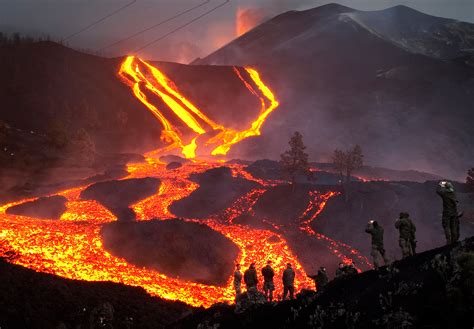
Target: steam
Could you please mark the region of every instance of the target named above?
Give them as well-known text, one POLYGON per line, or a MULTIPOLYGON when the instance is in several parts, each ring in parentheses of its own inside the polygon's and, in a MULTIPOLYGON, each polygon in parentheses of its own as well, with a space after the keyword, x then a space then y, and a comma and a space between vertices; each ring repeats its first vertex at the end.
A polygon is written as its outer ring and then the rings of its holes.
POLYGON ((236 37, 239 37, 247 32, 265 20, 266 16, 264 8, 246 8, 238 7, 236 13, 236 37))

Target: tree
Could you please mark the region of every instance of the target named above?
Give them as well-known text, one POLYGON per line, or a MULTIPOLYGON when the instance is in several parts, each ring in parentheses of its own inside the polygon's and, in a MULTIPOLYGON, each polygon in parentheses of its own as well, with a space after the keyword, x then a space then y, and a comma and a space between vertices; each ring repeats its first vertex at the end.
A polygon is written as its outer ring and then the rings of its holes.
POLYGON ((77 164, 83 165, 87 166, 92 164, 94 162, 95 158, 96 151, 95 144, 92 138, 88 132, 84 129, 80 128, 73 137, 70 151, 74 154, 74 158, 77 164))
POLYGON ((2 146, 6 143, 8 135, 8 127, 6 123, 0 120, 0 146, 2 146))
POLYGON ((466 183, 468 186, 470 190, 474 191, 474 167, 470 169, 469 169, 467 173, 466 183))
POLYGON ((49 142, 54 148, 59 149, 64 149, 69 143, 69 137, 68 132, 65 126, 62 121, 56 120, 50 125, 49 132, 48 131, 49 142))
POLYGON ((336 169, 341 175, 341 182, 345 190, 346 200, 348 200, 349 196, 350 182, 352 173, 363 166, 363 155, 361 147, 357 144, 353 149, 345 152, 341 150, 335 149, 332 160, 334 165, 336 169))
POLYGON ((311 173, 308 161, 308 154, 304 152, 306 148, 303 142, 302 135, 297 130, 294 134, 289 141, 290 149, 281 154, 280 164, 282 165, 283 171, 290 179, 294 189, 295 184, 296 176, 299 173, 306 175, 308 178, 312 178, 312 173, 311 173))

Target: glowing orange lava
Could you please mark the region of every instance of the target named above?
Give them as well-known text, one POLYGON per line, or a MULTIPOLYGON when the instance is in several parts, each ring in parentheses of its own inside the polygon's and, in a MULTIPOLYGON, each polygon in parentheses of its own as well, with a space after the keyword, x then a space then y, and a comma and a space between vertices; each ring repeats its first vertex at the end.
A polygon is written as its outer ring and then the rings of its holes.
MULTIPOLYGON (((115 216, 98 202, 81 200, 80 193, 88 186, 81 186, 56 193, 67 198, 67 210, 59 220, 46 220, 6 214, 7 208, 30 200, 22 200, 0 206, 0 256, 13 251, 17 255, 9 261, 34 270, 58 275, 66 278, 91 281, 109 281, 142 287, 152 295, 172 300, 179 300, 194 306, 209 306, 217 302, 233 302, 234 296, 231 276, 224 287, 200 284, 165 275, 154 270, 133 265, 105 250, 100 235, 101 226, 116 220, 115 216)), ((131 206, 137 216, 137 220, 165 220, 176 217, 169 209, 172 202, 185 198, 200 186, 189 179, 190 175, 223 165, 219 161, 209 163, 196 160, 174 170, 169 170, 157 158, 165 152, 177 148, 187 157, 194 157, 198 146, 197 137, 212 129, 219 132, 205 143, 215 146, 211 154, 226 154, 230 147, 245 138, 260 134, 260 129, 266 118, 279 105, 273 94, 261 80, 257 71, 247 68, 246 72, 252 82, 246 80, 241 70, 235 68, 235 72, 250 92, 261 100, 262 107, 258 117, 247 130, 237 131, 223 127, 215 123, 183 96, 179 92, 174 84, 161 71, 142 60, 130 56, 122 63, 119 74, 131 87, 135 95, 155 116, 163 126, 162 138, 170 144, 163 149, 145 154, 146 162, 128 164, 128 178, 158 177, 162 183, 157 193, 131 206), (184 141, 184 136, 149 100, 147 93, 160 97, 194 134, 190 140, 184 141)), ((189 218, 181 220, 201 223, 222 234, 236 244, 240 251, 237 261, 246 267, 254 261, 259 269, 270 259, 276 271, 276 297, 282 293, 281 274, 287 262, 292 263, 295 269, 297 289, 313 287, 313 282, 306 275, 296 255, 291 251, 285 238, 278 226, 271 223, 271 219, 265 219, 273 229, 266 230, 235 224, 233 220, 243 213, 253 215, 253 206, 267 189, 282 182, 254 178, 238 164, 226 164, 231 168, 233 176, 257 182, 261 186, 240 197, 228 208, 204 220, 189 218)), ((346 245, 314 232, 308 225, 323 209, 328 199, 337 194, 333 192, 324 194, 315 191, 310 193, 311 201, 307 209, 297 221, 299 229, 323 241, 337 257, 347 262, 354 258, 365 259, 358 252, 346 245)))
POLYGON ((156 67, 141 59, 129 55, 123 62, 119 71, 119 75, 125 83, 131 87, 136 98, 159 120, 163 127, 161 139, 169 145, 163 151, 169 152, 175 149, 180 149, 182 154, 187 158, 194 158, 199 147, 196 138, 210 131, 217 131, 216 135, 206 140, 203 145, 212 147, 211 155, 225 155, 233 145, 247 138, 260 135, 260 129, 271 112, 277 108, 279 104, 270 88, 262 81, 258 72, 251 68, 244 68, 251 81, 247 81, 238 69, 234 67, 234 71, 250 92, 260 99, 262 107, 256 120, 252 122, 248 128, 240 131, 222 126, 208 117, 181 93, 173 82, 161 71, 156 67), (146 92, 148 92, 162 100, 166 105, 183 123, 190 131, 182 131, 177 127, 172 125, 171 120, 164 115, 150 100, 146 92), (255 91, 252 83, 256 86, 260 94, 255 91))

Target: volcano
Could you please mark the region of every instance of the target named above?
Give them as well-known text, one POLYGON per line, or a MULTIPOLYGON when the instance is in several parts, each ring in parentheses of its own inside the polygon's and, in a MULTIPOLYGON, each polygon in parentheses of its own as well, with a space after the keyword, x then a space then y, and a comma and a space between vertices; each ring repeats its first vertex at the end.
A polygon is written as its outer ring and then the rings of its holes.
POLYGON ((457 179, 474 161, 473 90, 474 67, 470 51, 474 44, 474 25, 453 20, 430 16, 404 6, 398 6, 381 11, 365 12, 335 4, 331 4, 304 11, 293 11, 282 14, 258 26, 205 58, 197 60, 194 64, 229 65, 254 65, 260 69, 281 99, 280 108, 264 128, 263 137, 241 143, 235 153, 252 157, 255 153, 261 157, 275 158, 295 129, 299 130, 307 140, 314 141, 308 146, 309 156, 326 162, 335 148, 344 148, 346 144, 360 144, 366 152, 366 159, 375 165, 397 169, 418 169, 457 179))
MULTIPOLYGON (((1 46, 0 57, 6 64, 0 70, 0 96, 6 106, 0 109, 2 133, 6 141, 0 159, 5 168, 27 168, 20 175, 30 176, 30 188, 43 187, 28 195, 14 195, 0 207, 0 254, 16 265, 73 280, 106 281, 141 287, 150 295, 208 308, 215 303, 235 301, 232 273, 234 263, 261 268, 270 259, 278 277, 289 262, 294 266, 297 290, 313 288, 315 283, 307 276, 323 264, 333 274, 339 263, 353 264, 359 272, 370 269, 368 237, 362 231, 369 216, 375 216, 387 228, 387 249, 392 256, 397 248, 392 220, 399 211, 410 211, 423 234, 418 233, 420 251, 443 244, 435 182, 423 182, 443 176, 457 177, 473 162, 472 89, 474 69, 464 48, 471 47, 472 25, 425 15, 402 6, 378 12, 362 12, 338 5, 328 5, 306 11, 285 13, 259 26, 194 65, 155 62, 132 55, 109 60, 48 42, 1 46), (289 185, 279 163, 268 159, 249 163, 252 158, 276 158, 286 148, 287 136, 295 130, 303 131, 311 160, 328 161, 333 150, 354 143, 362 144, 367 163, 399 169, 428 169, 435 174, 365 167, 365 173, 389 173, 395 177, 411 177, 419 182, 370 181, 371 177, 349 177, 355 184, 349 199, 333 166, 313 164, 310 169, 321 182, 297 177, 296 186, 289 185), (64 166, 60 180, 70 179, 70 168, 89 168, 94 174, 67 186, 44 185, 32 174, 55 167, 59 162, 64 166), (116 176, 99 172, 109 162, 116 176), (246 160, 225 161, 238 155, 246 160), (118 157, 122 166, 114 166, 118 157)), ((459 205, 474 210, 473 194, 466 184, 456 184, 467 199, 459 205)), ((283 294, 283 282, 275 280, 275 296, 283 294)), ((472 222, 465 223, 462 236, 473 233, 472 222)))

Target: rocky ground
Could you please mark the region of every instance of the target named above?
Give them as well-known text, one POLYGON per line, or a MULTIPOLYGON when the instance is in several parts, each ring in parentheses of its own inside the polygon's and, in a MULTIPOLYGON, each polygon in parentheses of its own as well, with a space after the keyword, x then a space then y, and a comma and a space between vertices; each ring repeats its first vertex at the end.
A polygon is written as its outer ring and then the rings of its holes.
POLYGON ((227 280, 233 272, 233 266, 239 250, 231 241, 219 233, 202 224, 195 223, 178 220, 153 220, 142 222, 129 222, 125 223, 117 222, 107 224, 102 228, 101 233, 105 248, 113 254, 141 267, 153 268, 170 276, 207 284, 218 285, 225 285, 227 280))
POLYGON ((258 183, 253 182, 240 178, 233 177, 231 170, 227 167, 220 167, 208 170, 204 173, 191 175, 190 179, 199 184, 198 188, 186 198, 175 202, 171 205, 170 209, 172 213, 178 216, 190 218, 205 218, 220 211, 224 210, 240 197, 251 190, 260 186, 258 183))
POLYGON ((132 221, 136 219, 136 215, 133 210, 129 208, 130 205, 152 195, 156 194, 161 183, 159 179, 147 177, 148 178, 132 179, 116 180, 99 182, 91 185, 81 192, 80 199, 87 200, 96 200, 106 207, 116 216, 118 221, 132 221))
POLYGON ((245 295, 237 306, 216 305, 207 310, 195 313, 168 327, 175 329, 201 328, 369 328, 471 328, 474 324, 474 238, 471 237, 455 245, 447 246, 425 252, 382 268, 378 271, 374 270, 352 276, 331 281, 326 289, 318 293, 307 291, 300 294, 296 300, 270 304, 260 304, 258 298, 254 298, 254 303, 249 303, 245 295))
POLYGON ((100 321, 101 317, 111 324, 110 328, 120 329, 131 328, 161 328, 182 317, 190 312, 191 308, 183 303, 166 301, 162 299, 149 296, 142 288, 133 287, 107 282, 89 282, 65 279, 52 275, 41 273, 8 263, 0 259, 0 328, 31 329, 79 329, 106 328, 100 321))

